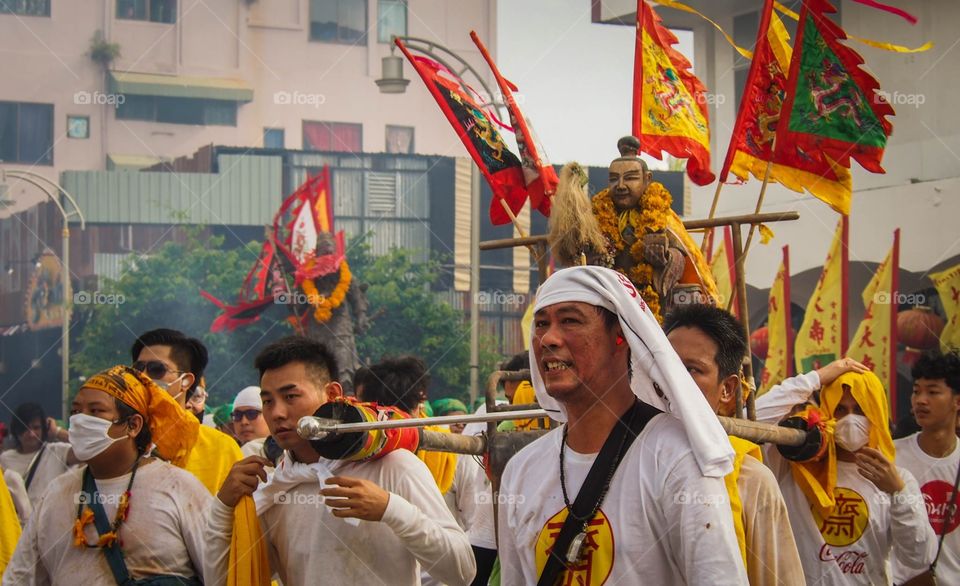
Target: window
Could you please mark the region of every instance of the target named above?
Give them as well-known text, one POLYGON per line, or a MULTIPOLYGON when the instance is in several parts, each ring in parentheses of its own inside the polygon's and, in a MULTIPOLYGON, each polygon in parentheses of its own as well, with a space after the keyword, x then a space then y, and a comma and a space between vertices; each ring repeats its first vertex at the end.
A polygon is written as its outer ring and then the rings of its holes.
POLYGON ((386 125, 386 152, 393 154, 414 154, 414 127, 396 126, 386 125))
POLYGON ((163 97, 158 96, 126 95, 124 101, 118 105, 116 112, 117 119, 128 120, 140 120, 164 123, 202 125, 236 126, 237 102, 223 100, 163 97))
POLYGON ((12 14, 28 16, 41 16, 50 17, 50 0, 0 0, 0 14, 12 14))
POLYGON ((89 116, 67 116, 67 138, 85 139, 89 138, 89 116))
POLYGON ((303 121, 303 149, 310 150, 357 153, 362 152, 362 124, 310 121, 303 121))
POLYGON ((353 44, 365 42, 367 25, 367 0, 310 0, 310 40, 334 43, 353 44))
POLYGON ((162 23, 172 23, 176 22, 176 0, 117 0, 117 10, 116 15, 117 19, 148 21, 162 23))
POLYGON ((405 36, 407 33, 407 4, 406 0, 379 0, 378 7, 378 41, 382 43, 387 43, 391 42, 391 36, 405 36))
POLYGON ((263 148, 280 149, 284 148, 285 142, 285 131, 281 128, 264 128, 263 137, 263 148))
POLYGON ((46 165, 53 165, 53 105, 28 103, 0 102, 0 160, 5 162, 46 165))

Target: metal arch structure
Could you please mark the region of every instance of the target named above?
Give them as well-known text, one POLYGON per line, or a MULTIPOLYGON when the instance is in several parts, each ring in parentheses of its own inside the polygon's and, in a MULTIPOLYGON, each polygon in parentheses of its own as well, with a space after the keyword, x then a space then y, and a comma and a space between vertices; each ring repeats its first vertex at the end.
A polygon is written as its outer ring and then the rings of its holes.
POLYGON ((62 376, 61 401, 61 416, 65 422, 69 417, 69 358, 70 352, 69 335, 72 305, 71 276, 69 266, 69 221, 74 217, 79 220, 81 230, 85 230, 85 219, 76 199, 59 184, 44 176, 28 170, 10 170, 0 169, 0 183, 5 183, 8 177, 33 185, 42 191, 55 205, 63 218, 61 259, 63 296, 61 344, 61 371, 62 376), (69 212, 65 207, 61 197, 73 208, 69 212))

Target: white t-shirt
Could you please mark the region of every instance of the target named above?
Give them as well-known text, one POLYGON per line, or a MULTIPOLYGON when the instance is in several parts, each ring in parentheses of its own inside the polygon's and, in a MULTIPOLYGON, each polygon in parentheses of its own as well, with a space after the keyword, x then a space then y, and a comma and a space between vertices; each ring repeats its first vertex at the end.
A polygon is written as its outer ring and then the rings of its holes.
MULTIPOLYGON (((197 576, 201 572, 204 548, 202 529, 205 511, 213 497, 193 475, 160 460, 141 463, 131 490, 129 514, 119 531, 126 566, 134 580, 157 575, 197 576)), ((73 545, 73 530, 84 467, 59 476, 37 504, 3 576, 3 584, 39 586, 54 584, 82 584, 86 586, 115 586, 116 582, 102 551, 95 548, 81 548, 73 545)), ((96 481, 102 504, 109 519, 114 520, 121 493, 130 479, 129 474, 116 478, 96 481)), ((97 529, 91 524, 85 528, 88 543, 96 543, 97 529)))
MULTIPOLYGON (((960 441, 952 453, 942 458, 931 457, 920 448, 919 433, 894 441, 897 452, 897 465, 910 471, 918 482, 925 504, 928 519, 938 541, 943 529, 947 508, 950 504, 952 491, 960 461, 960 441)), ((936 576, 941 584, 960 584, 960 533, 957 529, 960 524, 960 511, 955 510, 951 517, 936 569, 936 576)), ((893 565, 895 583, 899 583, 915 576, 926 570, 928 566, 910 567, 895 558, 893 565)))
MULTIPOLYGON (((334 516, 319 492, 320 486, 317 481, 298 484, 284 491, 282 500, 258 514, 267 543, 271 566, 286 586, 306 586, 316 584, 355 586, 381 584, 416 586, 420 584, 420 568, 451 586, 469 585, 476 571, 472 550, 465 534, 459 527, 447 507, 428 468, 420 459, 407 450, 396 450, 377 460, 366 462, 325 461, 334 475, 370 480, 391 494, 381 522, 358 521, 354 524, 334 516)), ((210 573, 219 577, 206 583, 213 586, 225 583, 233 519, 233 510, 215 498, 206 532, 207 554, 210 573)))
POLYGON ((928 565, 933 556, 933 534, 927 522, 923 501, 916 479, 905 469, 898 467, 898 471, 905 484, 905 489, 893 497, 881 491, 871 482, 859 474, 856 463, 837 461, 836 507, 827 519, 822 519, 812 508, 799 486, 794 480, 788 462, 774 449, 766 451, 765 460, 777 475, 786 504, 807 583, 821 586, 862 585, 867 586, 892 584, 888 563, 894 552, 903 559, 920 566, 928 565))
MULTIPOLYGON (((747 584, 747 579, 732 522, 732 515, 723 479, 702 476, 681 423, 669 415, 654 416, 628 450, 613 477, 597 516, 590 524, 578 568, 565 584, 601 585, 679 584, 747 584)), ((499 549, 503 585, 536 584, 541 570, 567 515, 558 474, 562 426, 527 446, 507 463, 498 497, 499 549)), ((565 482, 572 504, 597 454, 581 454, 565 449, 565 482)))
MULTIPOLYGON (((67 463, 67 456, 71 449, 71 444, 62 442, 47 442, 42 454, 31 483, 27 490, 31 503, 35 505, 46 489, 54 479, 72 468, 67 463)), ((0 468, 17 472, 26 481, 30 466, 41 451, 23 454, 14 449, 0 453, 0 468)))

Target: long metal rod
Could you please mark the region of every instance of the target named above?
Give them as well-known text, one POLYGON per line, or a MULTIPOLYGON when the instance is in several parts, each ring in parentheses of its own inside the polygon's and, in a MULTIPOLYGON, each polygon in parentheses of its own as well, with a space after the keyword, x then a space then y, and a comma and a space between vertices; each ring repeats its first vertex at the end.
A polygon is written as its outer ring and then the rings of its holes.
MULTIPOLYGON (((490 422, 518 419, 531 419, 548 417, 548 413, 542 409, 475 415, 447 416, 423 418, 414 418, 383 421, 345 424, 310 416, 302 418, 298 423, 298 432, 304 439, 321 439, 329 434, 344 433, 459 423, 490 422)), ((799 430, 737 418, 717 417, 721 425, 728 434, 760 443, 771 442, 779 445, 796 446, 802 445, 806 440, 806 432, 799 430)))

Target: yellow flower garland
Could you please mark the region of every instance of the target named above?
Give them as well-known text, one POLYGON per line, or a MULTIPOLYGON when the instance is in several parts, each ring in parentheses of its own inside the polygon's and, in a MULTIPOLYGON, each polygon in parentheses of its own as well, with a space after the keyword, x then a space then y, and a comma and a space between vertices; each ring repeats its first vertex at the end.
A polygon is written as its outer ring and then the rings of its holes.
POLYGON ((318 323, 325 323, 332 318, 333 311, 342 304, 352 281, 352 276, 347 262, 344 258, 340 266, 340 280, 329 296, 320 295, 315 281, 305 280, 301 283, 301 287, 314 309, 314 317, 318 323))
MULTIPOLYGON (((651 285, 653 278, 653 267, 643 259, 643 235, 663 231, 665 227, 672 202, 672 197, 667 189, 659 182, 651 182, 642 195, 638 205, 639 211, 626 211, 626 220, 633 229, 637 239, 630 248, 630 255, 636 264, 626 272, 611 262, 612 267, 626 276, 642 290, 638 291, 658 320, 662 320, 660 298, 651 285)), ((601 231, 614 250, 612 256, 623 250, 626 244, 622 236, 620 225, 620 215, 616 210, 608 189, 597 194, 592 200, 593 210, 601 231)))

